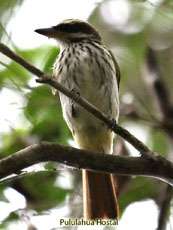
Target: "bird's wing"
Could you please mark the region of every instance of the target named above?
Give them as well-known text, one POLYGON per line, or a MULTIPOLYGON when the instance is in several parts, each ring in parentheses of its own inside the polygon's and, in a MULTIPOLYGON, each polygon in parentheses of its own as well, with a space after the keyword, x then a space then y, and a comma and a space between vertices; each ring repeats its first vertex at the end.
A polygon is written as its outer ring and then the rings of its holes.
POLYGON ((116 76, 118 85, 118 89, 119 89, 120 79, 121 78, 120 71, 118 64, 111 50, 108 50, 111 56, 115 66, 116 72, 116 76))

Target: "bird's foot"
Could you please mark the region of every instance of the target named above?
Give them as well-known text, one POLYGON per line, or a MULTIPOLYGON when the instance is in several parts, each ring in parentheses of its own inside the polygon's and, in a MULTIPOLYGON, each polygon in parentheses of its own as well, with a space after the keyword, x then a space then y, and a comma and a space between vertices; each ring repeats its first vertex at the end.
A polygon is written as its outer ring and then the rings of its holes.
POLYGON ((109 119, 111 122, 110 129, 113 131, 116 126, 117 122, 114 118, 110 117, 109 119))
MULTIPOLYGON (((75 106, 75 101, 73 98, 71 102, 72 112, 72 116, 75 117, 76 113, 74 106, 75 106)), ((72 93, 78 97, 80 97, 80 92, 73 88, 71 91, 72 93)))
MULTIPOLYGON (((72 93, 78 97, 80 97, 80 92, 73 88, 71 91, 72 93)), ((72 99, 72 105, 76 102, 74 101, 76 100, 72 99)))

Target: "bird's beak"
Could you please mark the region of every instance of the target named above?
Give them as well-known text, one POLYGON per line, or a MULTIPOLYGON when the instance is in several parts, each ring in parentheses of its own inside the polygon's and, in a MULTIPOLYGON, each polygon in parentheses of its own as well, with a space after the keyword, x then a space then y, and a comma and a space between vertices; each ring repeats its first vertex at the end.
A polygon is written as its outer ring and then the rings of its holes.
POLYGON ((48 37, 51 38, 56 38, 58 34, 58 31, 56 30, 52 27, 48 28, 36 29, 35 32, 48 37))

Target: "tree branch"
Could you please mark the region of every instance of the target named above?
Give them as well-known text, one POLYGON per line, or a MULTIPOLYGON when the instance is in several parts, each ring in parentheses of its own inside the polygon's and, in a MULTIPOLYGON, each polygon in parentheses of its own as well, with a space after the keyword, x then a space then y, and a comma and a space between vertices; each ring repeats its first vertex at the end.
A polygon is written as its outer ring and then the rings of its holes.
POLYGON ((173 185, 173 164, 165 159, 159 156, 154 156, 154 158, 132 157, 119 156, 111 155, 84 150, 76 149, 71 147, 67 147, 47 142, 43 142, 41 143, 32 145, 9 156, 10 157, 5 158, 0 161, 0 179, 1 179, 14 173, 17 174, 21 172, 19 171, 34 164, 42 162, 53 161, 71 166, 77 168, 103 172, 108 173, 114 173, 124 175, 140 175, 154 177, 173 185))
POLYGON ((46 74, 35 67, 13 52, 6 46, 4 44, 0 43, 0 52, 7 56, 13 60, 38 77, 37 82, 41 83, 45 83, 48 84, 61 92, 72 99, 81 106, 96 117, 105 123, 108 127, 109 128, 128 142, 141 153, 142 156, 147 157, 154 157, 154 153, 145 145, 128 131, 117 124, 113 121, 107 117, 95 107, 88 102, 83 98, 78 96, 63 86, 53 79, 50 75, 46 74))
POLYGON ((0 42, 0 52, 4 54, 12 59, 32 73, 39 77, 36 82, 49 84, 61 92, 75 101, 89 112, 102 121, 111 129, 135 147, 143 156, 138 158, 134 157, 111 156, 104 154, 94 154, 90 151, 74 149, 72 148, 55 145, 56 144, 46 143, 36 144, 22 150, 12 155, 5 159, 1 160, 0 165, 0 178, 19 171, 24 168, 39 162, 48 161, 54 161, 76 167, 105 172, 109 172, 126 175, 145 175, 159 178, 166 181, 171 184, 173 184, 173 164, 152 151, 145 145, 125 129, 106 117, 106 116, 84 99, 78 96, 64 87, 56 81, 49 75, 36 68, 13 52, 7 47, 0 42))
POLYGON ((154 50, 153 50, 150 48, 148 48, 147 57, 147 66, 150 73, 149 77, 150 79, 150 83, 156 96, 157 102, 159 106, 159 108, 162 113, 163 117, 167 117, 166 118, 170 117, 170 114, 172 106, 170 99, 170 95, 168 90, 165 84, 161 75, 161 74, 154 50))
POLYGON ((159 214, 158 219, 158 225, 157 230, 164 230, 166 229, 167 221, 169 216, 170 204, 172 199, 173 193, 173 189, 170 185, 164 184, 164 188, 161 194, 161 202, 159 206, 160 206, 159 214))
MULTIPOLYGON (((168 135, 170 144, 171 144, 173 135, 173 124, 172 126, 173 121, 172 117, 173 113, 172 104, 170 97, 170 93, 163 80, 163 78, 161 72, 159 68, 159 64, 156 57, 156 52, 150 48, 149 47, 147 54, 147 62, 148 72, 149 70, 148 78, 150 78, 150 82, 149 80, 151 90, 154 92, 155 96, 155 100, 158 105, 159 110, 161 113, 161 119, 160 123, 166 134, 168 135)), ((173 194, 173 190, 171 186, 163 184, 161 184, 161 191, 159 204, 159 208, 158 225, 157 230, 165 230, 166 228, 167 220, 169 215, 168 214, 170 207, 171 201, 173 194)), ((171 160, 172 152, 172 147, 168 153, 168 159, 170 158, 171 160)))

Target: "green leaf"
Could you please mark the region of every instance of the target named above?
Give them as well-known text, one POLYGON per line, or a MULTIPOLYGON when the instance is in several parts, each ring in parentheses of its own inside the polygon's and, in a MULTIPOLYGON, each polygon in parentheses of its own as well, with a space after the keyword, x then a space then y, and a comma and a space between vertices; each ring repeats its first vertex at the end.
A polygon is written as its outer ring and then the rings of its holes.
POLYGON ((151 137, 152 145, 153 145, 152 149, 156 152, 160 154, 165 157, 167 157, 169 142, 167 138, 167 135, 164 133, 166 132, 160 131, 156 132, 153 132, 151 137))
POLYGON ((19 215, 15 212, 11 212, 7 218, 6 218, 1 222, 0 223, 0 229, 4 230, 7 229, 8 225, 12 222, 18 220, 19 220, 19 215))
POLYGON ((17 187, 17 191, 21 193, 25 196, 26 199, 35 210, 40 211, 46 210, 54 207, 58 205, 64 201, 66 196, 71 192, 71 190, 62 188, 54 185, 55 181, 57 180, 57 176, 58 176, 57 172, 49 171, 45 171, 47 172, 40 172, 24 177, 16 181, 21 185, 17 187))
POLYGON ((43 71, 47 73, 52 74, 52 68, 55 61, 58 55, 60 50, 54 47, 52 47, 48 49, 47 52, 44 53, 44 58, 42 60, 43 71))
POLYGON ((57 167, 57 163, 53 162, 49 162, 45 164, 44 168, 49 171, 55 170, 57 167))
POLYGON ((4 24, 6 22, 13 16, 14 10, 16 7, 21 5, 23 1, 24 0, 17 0, 13 1, 9 0, 0 0, 0 21, 3 21, 4 24), (6 15, 5 19, 4 16, 4 15, 6 15))
MULTIPOLYGON (((29 62, 42 69, 46 72, 52 74, 53 63, 54 63, 57 56, 59 52, 59 49, 49 46, 42 46, 38 48, 24 50, 20 50, 16 47, 13 48, 15 52, 29 62)), ((0 72, 0 84, 9 87, 9 84, 10 85, 14 87, 15 85, 18 90, 22 90, 22 88, 30 88, 29 85, 29 81, 32 79, 33 75, 28 71, 18 64, 16 62, 12 61, 8 64, 5 62, 0 61, 0 65, 4 67, 0 72)))
POLYGON ((22 129, 16 130, 13 129, 10 133, 4 134, 2 136, 2 144, 3 148, 2 152, 1 157, 6 157, 26 147, 27 145, 27 141, 29 138, 29 136, 26 130, 20 130, 22 129))
POLYGON ((157 187, 157 183, 153 182, 151 179, 143 177, 137 177, 133 179, 132 179, 127 191, 121 196, 118 198, 120 210, 120 215, 121 215, 126 207, 130 204, 136 201, 140 201, 151 198, 152 199, 154 199, 157 195, 158 192, 157 187))
POLYGON ((66 143, 67 145, 67 138, 70 137, 70 133, 64 120, 62 114, 61 106, 60 105, 59 100, 57 97, 53 96, 50 88, 46 86, 41 86, 34 88, 31 92, 27 94, 28 102, 26 107, 24 110, 25 115, 28 120, 33 124, 33 128, 32 133, 40 137, 41 140, 54 141, 55 141, 62 144, 62 143, 66 143))

